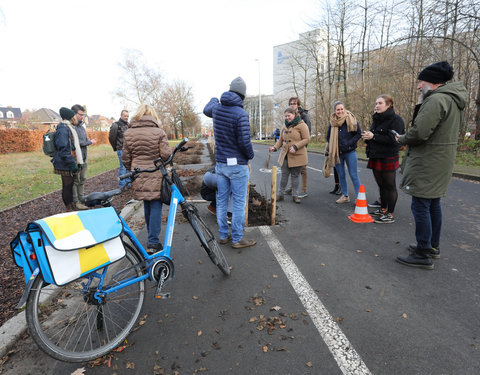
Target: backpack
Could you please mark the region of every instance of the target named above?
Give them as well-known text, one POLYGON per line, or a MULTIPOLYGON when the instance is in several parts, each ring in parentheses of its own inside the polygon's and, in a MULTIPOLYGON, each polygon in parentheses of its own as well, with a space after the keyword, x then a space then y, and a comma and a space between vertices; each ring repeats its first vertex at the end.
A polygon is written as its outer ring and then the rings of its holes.
POLYGON ((55 130, 50 130, 48 131, 43 136, 43 151, 45 155, 52 157, 54 156, 56 152, 55 141, 55 130))

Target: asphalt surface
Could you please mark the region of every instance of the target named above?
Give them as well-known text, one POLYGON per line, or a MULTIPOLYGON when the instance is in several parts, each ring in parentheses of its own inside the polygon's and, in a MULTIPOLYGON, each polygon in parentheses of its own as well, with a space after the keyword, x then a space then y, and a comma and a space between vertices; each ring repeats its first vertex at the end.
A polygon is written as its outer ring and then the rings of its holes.
MULTIPOLYGON (((414 227, 410 209, 410 197, 400 191, 393 224, 355 224, 347 218, 355 209, 354 203, 337 205, 334 196, 328 193, 333 186, 333 176, 326 180, 320 172, 324 156, 309 154, 309 196, 298 206, 287 195, 285 201, 277 203, 279 224, 273 227, 247 228, 246 236, 258 239, 255 247, 235 251, 228 245, 222 246, 232 269, 231 277, 225 277, 209 261, 187 223, 176 224, 173 247, 176 276, 167 288, 173 296, 165 301, 154 301, 153 290, 149 290, 142 315, 146 322, 128 336, 129 347, 113 356, 109 367, 105 364, 92 367, 55 361, 39 351, 29 338, 19 341, 3 370, 3 374, 69 374, 84 366, 87 374, 175 374, 207 373, 268 374, 480 374, 480 232, 478 182, 452 179, 448 195, 442 202, 444 220, 441 243, 441 259, 434 261, 435 269, 431 271, 402 266, 394 261, 397 255, 408 253, 406 248, 414 239, 414 227)), ((256 144, 251 179, 259 192, 270 197, 271 174, 264 171, 268 147, 256 144)), ((360 161, 359 176, 366 189, 368 202, 377 199, 377 189, 371 173, 360 161)), ((198 204, 208 223, 215 228, 215 218, 207 212, 204 205, 198 204)), ((271 167, 279 154, 272 154, 271 167)), ((145 241, 144 228, 138 236, 145 241)))

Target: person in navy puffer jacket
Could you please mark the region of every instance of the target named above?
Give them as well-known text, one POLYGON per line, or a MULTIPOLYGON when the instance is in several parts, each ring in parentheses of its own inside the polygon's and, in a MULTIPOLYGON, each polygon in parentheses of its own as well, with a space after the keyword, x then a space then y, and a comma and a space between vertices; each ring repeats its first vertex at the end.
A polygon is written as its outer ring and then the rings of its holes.
POLYGON ((229 91, 223 93, 220 99, 212 98, 205 107, 203 113, 208 117, 213 118, 215 142, 215 148, 217 183, 217 205, 216 212, 221 244, 226 244, 232 239, 232 248, 241 248, 255 245, 257 241, 243 238, 243 233, 245 218, 245 208, 249 176, 248 160, 253 159, 254 154, 251 142, 250 128, 248 115, 243 108, 243 103, 246 93, 246 84, 241 77, 237 77, 231 82, 229 91), (231 191, 233 199, 232 232, 230 237, 227 219, 227 206, 231 191))

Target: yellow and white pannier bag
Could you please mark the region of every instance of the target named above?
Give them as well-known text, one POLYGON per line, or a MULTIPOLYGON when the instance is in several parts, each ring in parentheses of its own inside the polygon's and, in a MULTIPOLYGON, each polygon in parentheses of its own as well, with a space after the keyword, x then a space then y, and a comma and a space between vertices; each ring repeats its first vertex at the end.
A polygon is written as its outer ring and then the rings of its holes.
POLYGON ((95 270, 103 267, 124 257, 126 252, 120 236, 123 229, 122 223, 113 207, 58 214, 30 223, 27 229, 30 235, 41 272, 45 281, 58 285, 63 285, 95 270))

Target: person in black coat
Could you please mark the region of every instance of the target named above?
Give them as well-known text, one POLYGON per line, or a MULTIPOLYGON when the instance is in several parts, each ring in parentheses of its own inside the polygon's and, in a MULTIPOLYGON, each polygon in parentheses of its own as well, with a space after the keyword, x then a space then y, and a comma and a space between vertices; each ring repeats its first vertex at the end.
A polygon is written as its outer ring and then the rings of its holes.
POLYGON ((54 139, 56 151, 51 161, 54 168, 54 173, 60 175, 62 180, 62 199, 66 207, 67 212, 76 210, 73 201, 73 194, 74 174, 79 170, 78 165, 82 164, 81 152, 77 135, 73 127, 78 123, 73 110, 63 107, 59 110, 62 121, 57 125, 54 139))
POLYGON ((393 98, 389 95, 381 95, 376 99, 375 112, 372 117, 372 124, 370 130, 363 132, 362 137, 367 144, 366 150, 366 154, 369 159, 367 168, 372 169, 375 179, 379 187, 380 194, 381 208, 374 212, 377 217, 374 222, 381 223, 394 223, 393 214, 398 196, 396 185, 396 171, 399 165, 399 145, 395 139, 395 134, 403 134, 405 129, 403 119, 395 113, 393 106, 393 98))

